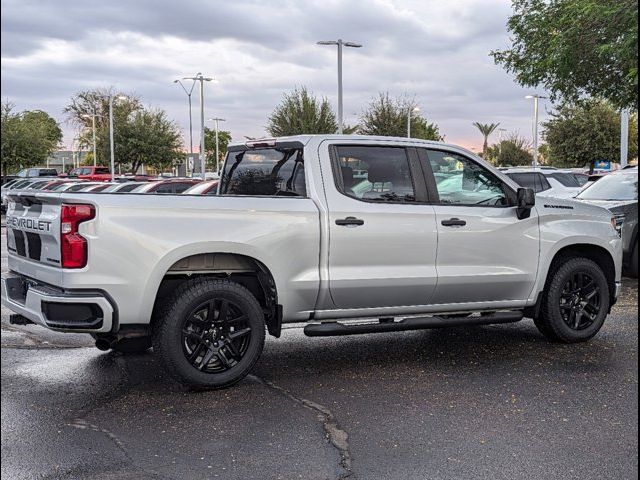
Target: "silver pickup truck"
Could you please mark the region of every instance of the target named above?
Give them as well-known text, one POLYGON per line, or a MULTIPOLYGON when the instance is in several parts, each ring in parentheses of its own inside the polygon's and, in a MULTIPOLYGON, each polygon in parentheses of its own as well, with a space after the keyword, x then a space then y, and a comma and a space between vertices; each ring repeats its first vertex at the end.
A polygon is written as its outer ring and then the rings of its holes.
POLYGON ((282 323, 304 322, 307 336, 339 335, 514 322, 528 316, 551 341, 582 342, 597 334, 616 299, 621 279, 621 242, 615 221, 606 209, 568 200, 538 198, 469 151, 451 145, 401 138, 321 135, 262 140, 230 145, 217 196, 87 193, 11 192, 7 220, 10 273, 2 279, 2 302, 15 312, 13 323, 35 323, 58 331, 90 333, 101 350, 138 351, 153 347, 173 376, 188 385, 216 389, 236 383, 250 371, 263 349, 266 331, 279 338, 282 323))

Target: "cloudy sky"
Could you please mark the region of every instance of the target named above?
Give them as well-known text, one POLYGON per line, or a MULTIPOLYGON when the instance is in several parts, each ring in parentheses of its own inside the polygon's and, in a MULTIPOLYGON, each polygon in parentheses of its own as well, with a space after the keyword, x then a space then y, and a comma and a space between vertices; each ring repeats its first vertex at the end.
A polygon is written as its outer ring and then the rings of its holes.
MULTIPOLYGON (((62 122, 66 121, 62 110, 74 93, 84 89, 113 86, 119 90, 139 94, 147 105, 163 108, 186 131, 188 124, 187 96, 172 80, 199 72, 215 77, 218 83, 206 85, 205 97, 206 117, 220 116, 229 120, 224 125, 236 139, 265 135, 266 118, 285 92, 302 85, 336 103, 336 47, 318 47, 315 41, 340 38, 364 44, 363 48, 344 50, 344 108, 346 124, 356 123, 357 116, 379 91, 415 97, 428 120, 438 123, 447 141, 480 150, 482 141, 472 122, 501 122, 502 127, 530 136, 532 104, 522 97, 531 91, 520 88, 489 56, 489 51, 506 47, 509 40, 505 25, 511 11, 510 0, 201 0, 110 0, 2 0, 1 78, 2 98, 16 104, 17 109, 43 109, 62 122)), ((75 132, 65 123, 65 144, 70 145, 75 132)), ((195 127, 199 118, 194 108, 195 127)))

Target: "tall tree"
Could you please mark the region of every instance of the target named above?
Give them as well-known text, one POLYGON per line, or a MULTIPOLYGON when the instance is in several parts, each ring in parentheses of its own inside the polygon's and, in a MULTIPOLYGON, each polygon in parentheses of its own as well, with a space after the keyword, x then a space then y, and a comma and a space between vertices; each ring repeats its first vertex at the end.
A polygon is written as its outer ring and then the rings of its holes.
MULTIPOLYGON (((543 135, 548 145, 549 163, 556 166, 575 167, 582 167, 586 165, 593 165, 595 161, 602 160, 618 161, 620 154, 620 115, 616 108, 608 102, 594 99, 589 99, 570 104, 565 104, 558 108, 548 121, 543 124, 543 135)), ((635 113, 631 118, 630 129, 629 159, 638 158, 638 117, 635 113)))
POLYGON ((48 113, 38 110, 34 111, 14 112, 14 105, 9 102, 3 102, 1 109, 1 146, 2 170, 5 175, 10 171, 23 167, 27 167, 46 163, 47 158, 58 146, 62 139, 62 132, 57 122, 48 113))
POLYGON ((638 2, 634 0, 513 0, 514 13, 507 23, 513 38, 511 49, 491 52, 495 61, 508 71, 516 75, 516 79, 521 85, 529 87, 543 86, 552 93, 554 99, 574 101, 585 95, 607 99, 617 107, 638 108, 638 2))
MULTIPOLYGON (((92 115, 96 112, 96 127, 97 159, 99 164, 108 166, 110 157, 109 128, 109 96, 117 97, 121 95, 113 88, 97 88, 76 93, 71 99, 64 111, 67 115, 68 121, 80 130, 79 145, 91 150, 93 146, 92 125, 92 115)), ((114 100, 114 134, 131 114, 143 108, 140 98, 129 93, 124 100, 114 100)))
POLYGON ((219 156, 218 160, 216 163, 215 153, 216 149, 215 130, 205 127, 205 141, 206 163, 211 168, 215 168, 216 165, 221 166, 222 162, 226 155, 228 144, 233 140, 229 131, 219 130, 218 134, 219 156))
POLYGON ((304 87, 299 87, 289 93, 285 93, 282 101, 274 110, 268 119, 267 132, 274 137, 305 134, 326 134, 335 133, 338 127, 335 114, 326 98, 318 99, 304 87))
POLYGON ((524 166, 531 165, 533 161, 533 156, 530 150, 530 144, 528 140, 518 134, 517 132, 513 132, 504 139, 488 148, 485 157, 489 161, 498 166, 524 166))
POLYGON ((143 163, 161 170, 171 167, 174 161, 178 160, 182 154, 181 149, 182 143, 181 136, 178 126, 167 118, 166 113, 161 110, 140 109, 133 112, 126 118, 120 121, 117 129, 114 128, 115 156, 117 163, 127 165, 131 173, 135 173, 143 163))
POLYGON ((488 140, 491 134, 499 127, 500 123, 483 124, 478 122, 474 122, 473 125, 480 131, 484 138, 483 147, 483 157, 486 157, 488 148, 488 140))
POLYGON ((410 115, 411 133, 412 138, 440 141, 442 137, 436 124, 430 123, 421 115, 413 111, 417 106, 414 100, 403 98, 391 98, 388 93, 384 92, 371 102, 360 118, 360 126, 358 133, 365 135, 373 135, 403 137, 407 137, 407 121, 410 115))

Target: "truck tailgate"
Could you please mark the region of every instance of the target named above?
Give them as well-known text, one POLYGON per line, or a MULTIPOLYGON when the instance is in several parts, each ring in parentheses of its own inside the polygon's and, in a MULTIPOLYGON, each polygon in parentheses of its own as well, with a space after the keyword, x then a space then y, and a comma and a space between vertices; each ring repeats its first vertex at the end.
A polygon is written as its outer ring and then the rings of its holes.
POLYGON ((60 240, 60 226, 61 200, 59 194, 37 193, 16 193, 9 196, 9 206, 6 217, 7 233, 7 246, 9 253, 9 266, 11 270, 49 283, 58 284, 62 274, 60 240))

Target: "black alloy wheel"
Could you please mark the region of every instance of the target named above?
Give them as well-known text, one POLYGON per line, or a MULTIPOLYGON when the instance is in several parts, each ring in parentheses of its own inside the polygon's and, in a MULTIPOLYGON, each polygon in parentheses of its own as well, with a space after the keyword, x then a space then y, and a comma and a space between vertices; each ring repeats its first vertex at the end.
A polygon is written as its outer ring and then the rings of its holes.
POLYGON ((542 302, 539 314, 534 319, 535 324, 541 333, 550 340, 566 343, 584 342, 594 337, 602 327, 610 309, 610 285, 602 267, 591 259, 578 256, 574 257, 562 257, 556 260, 550 270, 545 289, 542 295, 542 302))
POLYGON ((241 306, 229 300, 220 298, 215 298, 201 303, 185 317, 182 332, 182 342, 184 355, 187 360, 194 368, 207 373, 219 373, 231 369, 238 364, 246 353, 251 339, 251 328, 248 323, 249 315, 241 306))
POLYGON ((261 305, 250 291, 242 285, 227 279, 195 278, 182 284, 157 307, 153 323, 153 350, 160 357, 168 372, 177 380, 187 386, 200 389, 219 389, 235 384, 247 375, 258 360, 263 349, 265 338, 265 315, 261 305))
POLYGON ((569 328, 576 330, 583 330, 591 326, 596 320, 601 309, 601 292, 600 288, 593 278, 587 273, 577 271, 566 281, 560 299, 560 307, 562 318, 569 328))

